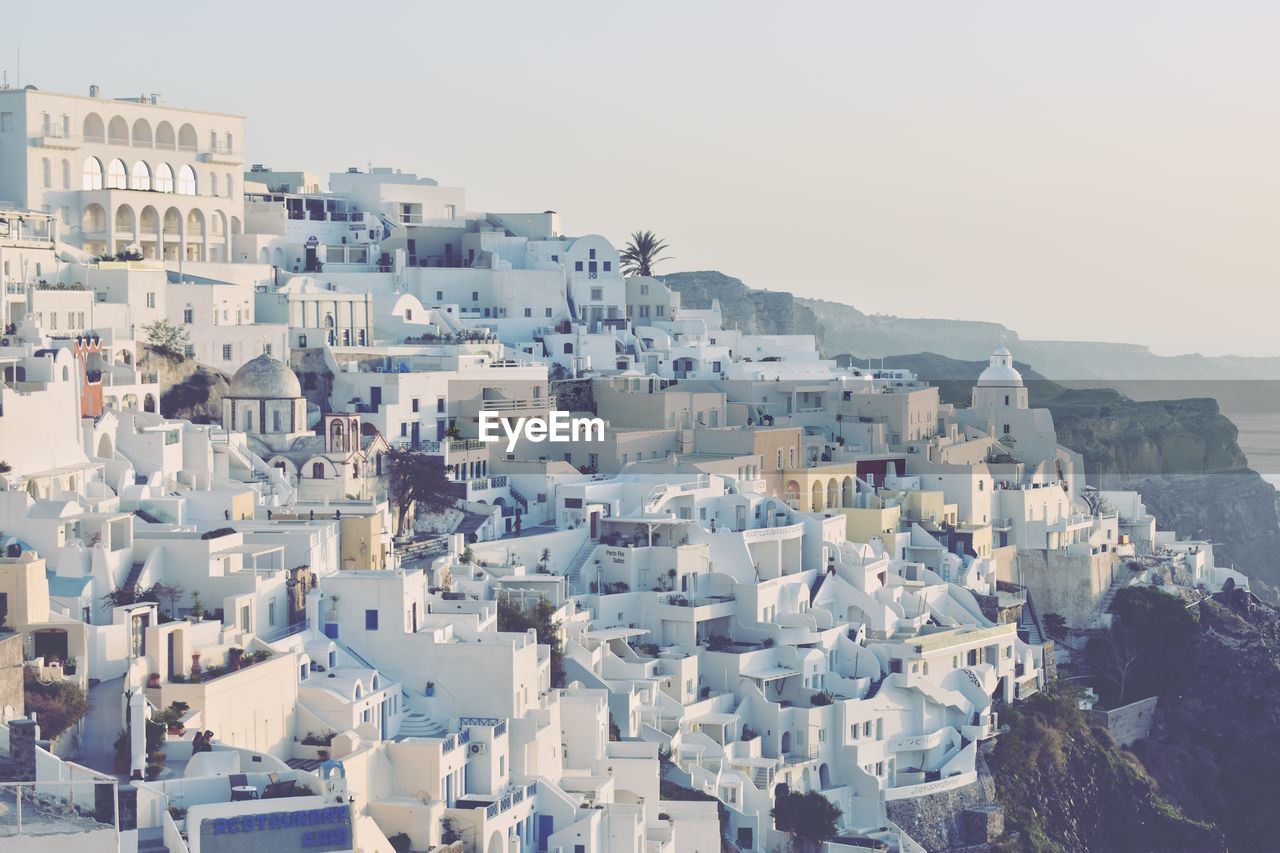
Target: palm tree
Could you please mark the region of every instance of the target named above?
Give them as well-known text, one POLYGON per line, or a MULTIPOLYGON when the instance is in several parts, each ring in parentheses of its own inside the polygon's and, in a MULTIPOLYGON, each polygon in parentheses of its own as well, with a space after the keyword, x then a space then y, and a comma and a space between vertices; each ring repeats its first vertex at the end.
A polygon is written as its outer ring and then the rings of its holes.
POLYGON ((669 247, 650 230, 633 232, 630 240, 620 256, 623 274, 627 276, 638 276, 649 277, 653 275, 653 269, 656 264, 669 258, 659 255, 669 247))

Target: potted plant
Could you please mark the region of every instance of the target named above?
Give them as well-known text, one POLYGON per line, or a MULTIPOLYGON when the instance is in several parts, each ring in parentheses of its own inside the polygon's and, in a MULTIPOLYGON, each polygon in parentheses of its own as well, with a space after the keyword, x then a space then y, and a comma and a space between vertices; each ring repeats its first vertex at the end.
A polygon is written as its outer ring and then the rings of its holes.
POLYGON ((161 687, 161 677, 159 673, 150 673, 148 677, 147 686, 149 688, 155 689, 161 687))

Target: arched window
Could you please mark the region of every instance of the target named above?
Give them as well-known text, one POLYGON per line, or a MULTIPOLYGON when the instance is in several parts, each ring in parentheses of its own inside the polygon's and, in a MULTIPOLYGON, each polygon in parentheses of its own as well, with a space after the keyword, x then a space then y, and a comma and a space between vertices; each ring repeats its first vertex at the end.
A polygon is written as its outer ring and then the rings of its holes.
POLYGON ((331 448, 334 450, 345 450, 344 433, 342 421, 336 419, 332 422, 331 431, 331 448))
POLYGON ((273 411, 272 416, 272 424, 274 432, 281 432, 281 419, 279 411, 273 411))
POLYGON ((172 126, 168 121, 163 121, 157 125, 155 136, 155 146, 159 148, 171 150, 175 149, 175 134, 172 126))
POLYGON ((109 189, 127 189, 127 171, 123 162, 118 158, 111 161, 107 169, 105 186, 109 189))
POLYGON ((86 115, 83 124, 83 135, 86 142, 105 142, 105 127, 101 117, 94 113, 90 113, 86 115))
POLYGON ((52 186, 52 162, 47 158, 42 159, 42 187, 49 190, 52 186))
POLYGON ((132 178, 131 183, 132 189, 147 191, 151 189, 151 172, 148 164, 143 161, 139 161, 132 167, 132 178))
POLYGON ((144 119, 140 118, 134 122, 132 129, 132 144, 136 147, 152 147, 152 132, 149 123, 144 119))
POLYGON ((312 468, 312 479, 325 479, 325 474, 324 466, 323 462, 314 462, 312 468))
POLYGON ((178 134, 178 147, 183 150, 194 151, 197 149, 197 139, 196 132, 193 126, 189 124, 183 124, 180 128, 178 134))
POLYGON ((155 169, 153 188, 156 192, 171 193, 174 191, 174 178, 172 168, 166 163, 161 163, 155 169))
POLYGON ((218 196, 218 176, 216 172, 210 173, 210 183, 209 187, 210 195, 214 196, 218 196))
POLYGON ((101 162, 95 157, 89 157, 84 163, 82 175, 82 190, 98 190, 103 188, 103 168, 101 162))
POLYGON ((244 420, 244 430, 250 433, 253 429, 253 415, 252 410, 246 410, 244 420))
POLYGON ((62 176, 61 185, 62 189, 67 190, 71 189, 71 165, 69 160, 63 158, 61 165, 61 172, 62 176))
POLYGON ((177 178, 177 193, 183 195, 196 195, 198 190, 196 175, 194 171, 190 165, 185 164, 180 167, 177 178))
POLYGON ((234 179, 232 173, 227 173, 225 177, 225 186, 226 194, 229 198, 234 195, 234 179))

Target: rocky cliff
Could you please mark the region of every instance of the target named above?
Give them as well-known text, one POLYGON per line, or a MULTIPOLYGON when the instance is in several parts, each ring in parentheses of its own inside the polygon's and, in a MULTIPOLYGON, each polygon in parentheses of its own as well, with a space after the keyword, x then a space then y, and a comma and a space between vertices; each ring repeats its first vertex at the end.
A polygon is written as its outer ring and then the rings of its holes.
POLYGON ((1228 847, 1221 831, 1210 823, 1189 818, 1162 796, 1154 779, 1133 755, 1117 749, 1104 730, 1091 728, 1076 706, 1074 694, 1040 695, 1002 714, 1003 732, 984 751, 995 781, 995 796, 1005 813, 1007 836, 995 845, 996 850, 1039 851, 1225 851, 1228 847))
POLYGON ((748 334, 819 334, 819 327, 812 311, 803 305, 789 293, 754 290, 749 288, 740 280, 715 271, 678 272, 661 278, 668 287, 680 293, 682 307, 698 309, 710 308, 713 300, 718 300, 727 325, 733 326, 748 334))
POLYGON ((229 386, 229 377, 217 370, 197 364, 193 359, 178 358, 148 345, 139 359, 139 369, 144 372, 155 372, 161 389, 160 406, 161 413, 165 418, 184 419, 197 423, 220 423, 222 418, 222 399, 229 386))

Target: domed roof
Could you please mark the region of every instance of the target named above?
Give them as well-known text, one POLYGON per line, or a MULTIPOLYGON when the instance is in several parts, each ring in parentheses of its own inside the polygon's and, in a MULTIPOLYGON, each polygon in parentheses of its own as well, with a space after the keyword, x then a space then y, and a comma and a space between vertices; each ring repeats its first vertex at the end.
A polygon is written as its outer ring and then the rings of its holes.
POLYGON ((977 385, 982 386, 1023 386, 1023 379, 1020 373, 1013 365, 1013 360, 1011 354, 1007 348, 1000 346, 991 356, 989 366, 981 373, 977 385))
POLYGON ((284 363, 264 353, 244 364, 235 374, 231 382, 229 396, 237 398, 296 398, 302 396, 300 383, 293 371, 284 363))

